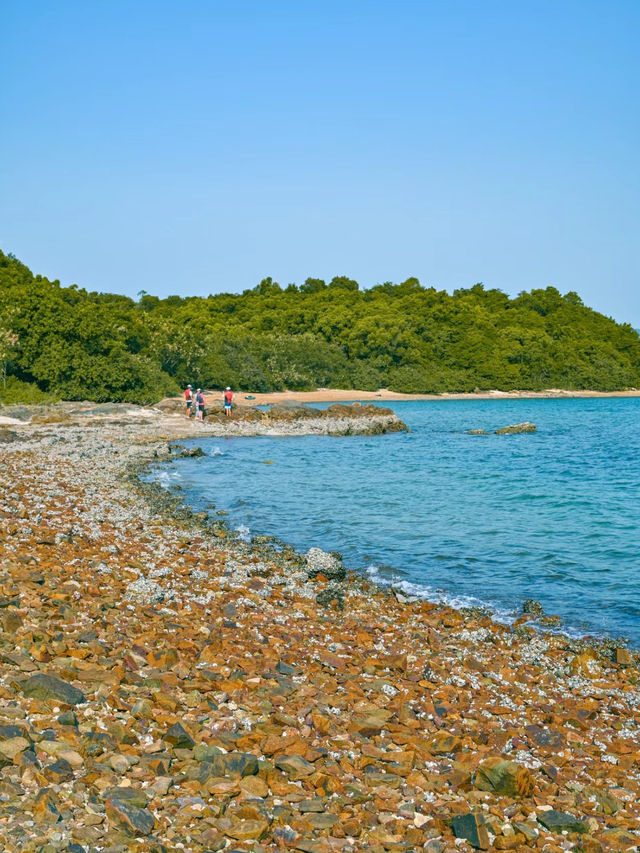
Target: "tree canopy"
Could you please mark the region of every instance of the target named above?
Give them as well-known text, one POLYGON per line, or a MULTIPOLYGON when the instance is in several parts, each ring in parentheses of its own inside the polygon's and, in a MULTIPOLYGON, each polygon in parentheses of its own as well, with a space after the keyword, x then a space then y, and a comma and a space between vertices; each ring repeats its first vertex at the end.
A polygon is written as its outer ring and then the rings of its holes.
POLYGON ((386 282, 365 290, 347 276, 336 276, 329 282, 315 278, 283 287, 269 277, 241 294, 220 293, 206 298, 173 296, 162 299, 140 290, 137 300, 113 294, 90 292, 36 275, 12 255, 0 252, 0 360, 7 382, 0 385, 0 397, 32 399, 39 393, 72 400, 153 402, 187 384, 258 391, 336 387, 370 390, 385 387, 404 392, 426 393, 549 388, 615 390, 640 386, 640 338, 635 330, 586 307, 576 292, 562 294, 554 287, 535 289, 512 297, 479 284, 450 293, 421 285, 416 277, 397 284, 386 282))

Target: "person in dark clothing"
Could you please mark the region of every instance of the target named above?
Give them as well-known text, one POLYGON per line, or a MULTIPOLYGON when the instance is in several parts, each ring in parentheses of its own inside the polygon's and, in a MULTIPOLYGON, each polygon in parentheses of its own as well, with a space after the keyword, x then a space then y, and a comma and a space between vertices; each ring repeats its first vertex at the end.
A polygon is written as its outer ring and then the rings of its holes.
POLYGON ((196 395, 196 419, 203 421, 205 416, 205 409, 206 403, 204 395, 201 389, 198 389, 196 395))

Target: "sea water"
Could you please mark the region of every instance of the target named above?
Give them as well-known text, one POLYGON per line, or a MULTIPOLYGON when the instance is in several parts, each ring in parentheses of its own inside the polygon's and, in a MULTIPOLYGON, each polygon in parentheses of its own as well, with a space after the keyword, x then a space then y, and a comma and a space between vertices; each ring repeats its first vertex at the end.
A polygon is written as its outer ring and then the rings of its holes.
POLYGON ((186 501, 195 508, 228 511, 228 522, 246 538, 255 534, 279 536, 302 552, 313 546, 341 551, 347 566, 411 594, 460 606, 487 605, 499 619, 514 620, 526 598, 539 599, 547 613, 560 615, 568 633, 624 636, 640 647, 640 398, 599 398, 595 399, 518 399, 411 401, 391 404, 412 431, 375 437, 205 438, 187 443, 201 445, 206 457, 179 460, 158 473, 170 487, 179 483, 186 501), (535 434, 472 436, 467 429, 491 429, 528 420, 538 424, 535 434))

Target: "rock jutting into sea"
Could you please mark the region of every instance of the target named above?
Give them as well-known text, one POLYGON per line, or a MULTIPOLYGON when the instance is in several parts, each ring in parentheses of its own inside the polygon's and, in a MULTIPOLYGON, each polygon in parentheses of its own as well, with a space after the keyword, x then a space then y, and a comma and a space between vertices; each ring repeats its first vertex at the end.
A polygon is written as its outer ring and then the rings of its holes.
POLYGON ((467 434, 472 435, 486 435, 493 434, 498 435, 519 434, 536 432, 537 428, 535 424, 528 422, 524 422, 514 425, 510 425, 491 431, 487 431, 483 429, 471 429, 467 430, 467 434))
MULTIPOLYGON (((254 407, 241 405, 234 407, 230 417, 225 417, 221 401, 212 401, 206 408, 207 415, 204 421, 184 418, 184 402, 175 398, 168 398, 153 406, 142 407, 121 403, 98 404, 90 403, 61 403, 38 406, 20 406, 0 407, 0 414, 12 427, 20 422, 43 426, 56 424, 79 425, 106 423, 124 425, 144 422, 149 430, 168 431, 175 438, 206 436, 282 436, 309 434, 344 436, 353 435, 371 435, 407 431, 407 427, 391 409, 371 404, 334 404, 323 410, 297 404, 275 405, 263 411, 254 407)), ((12 441, 11 429, 0 429, 0 441, 12 441)), ((186 451, 185 455, 197 455, 197 451, 186 451)))
MULTIPOLYGON (((590 853, 636 849, 640 842, 640 696, 637 652, 614 644, 598 644, 535 631, 527 622, 509 628, 479 611, 461 612, 422 600, 407 601, 346 572, 338 555, 312 548, 304 558, 284 543, 261 536, 246 544, 217 518, 188 510, 176 497, 136 476, 151 461, 171 460, 175 441, 214 429, 267 428, 263 420, 201 426, 178 417, 129 407, 93 411, 41 411, 39 424, 12 424, 12 439, 2 444, 0 499, 0 849, 7 851, 230 851, 327 853, 500 850, 590 853)), ((331 417, 277 420, 275 429, 315 429, 331 417)), ((523 618, 539 612, 531 603, 523 618)))

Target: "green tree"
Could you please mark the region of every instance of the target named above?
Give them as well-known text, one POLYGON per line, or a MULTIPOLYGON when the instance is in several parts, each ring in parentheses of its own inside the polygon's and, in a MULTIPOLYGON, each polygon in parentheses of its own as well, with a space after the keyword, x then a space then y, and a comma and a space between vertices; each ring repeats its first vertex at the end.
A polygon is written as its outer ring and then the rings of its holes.
POLYGON ((84 399, 153 402, 188 382, 210 387, 231 385, 242 390, 304 389, 328 385, 368 389, 383 387, 412 392, 466 391, 476 388, 533 389, 552 387, 610 389, 640 386, 640 339, 636 331, 586 307, 574 291, 563 295, 553 286, 524 292, 513 299, 480 283, 448 293, 424 286, 413 276, 398 284, 385 282, 365 291, 347 276, 336 276, 328 283, 315 277, 283 288, 269 276, 243 294, 219 293, 206 298, 173 296, 162 299, 141 290, 136 301, 116 294, 94 293, 34 274, 15 257, 0 253, 0 389, 33 400, 40 395, 84 399))

